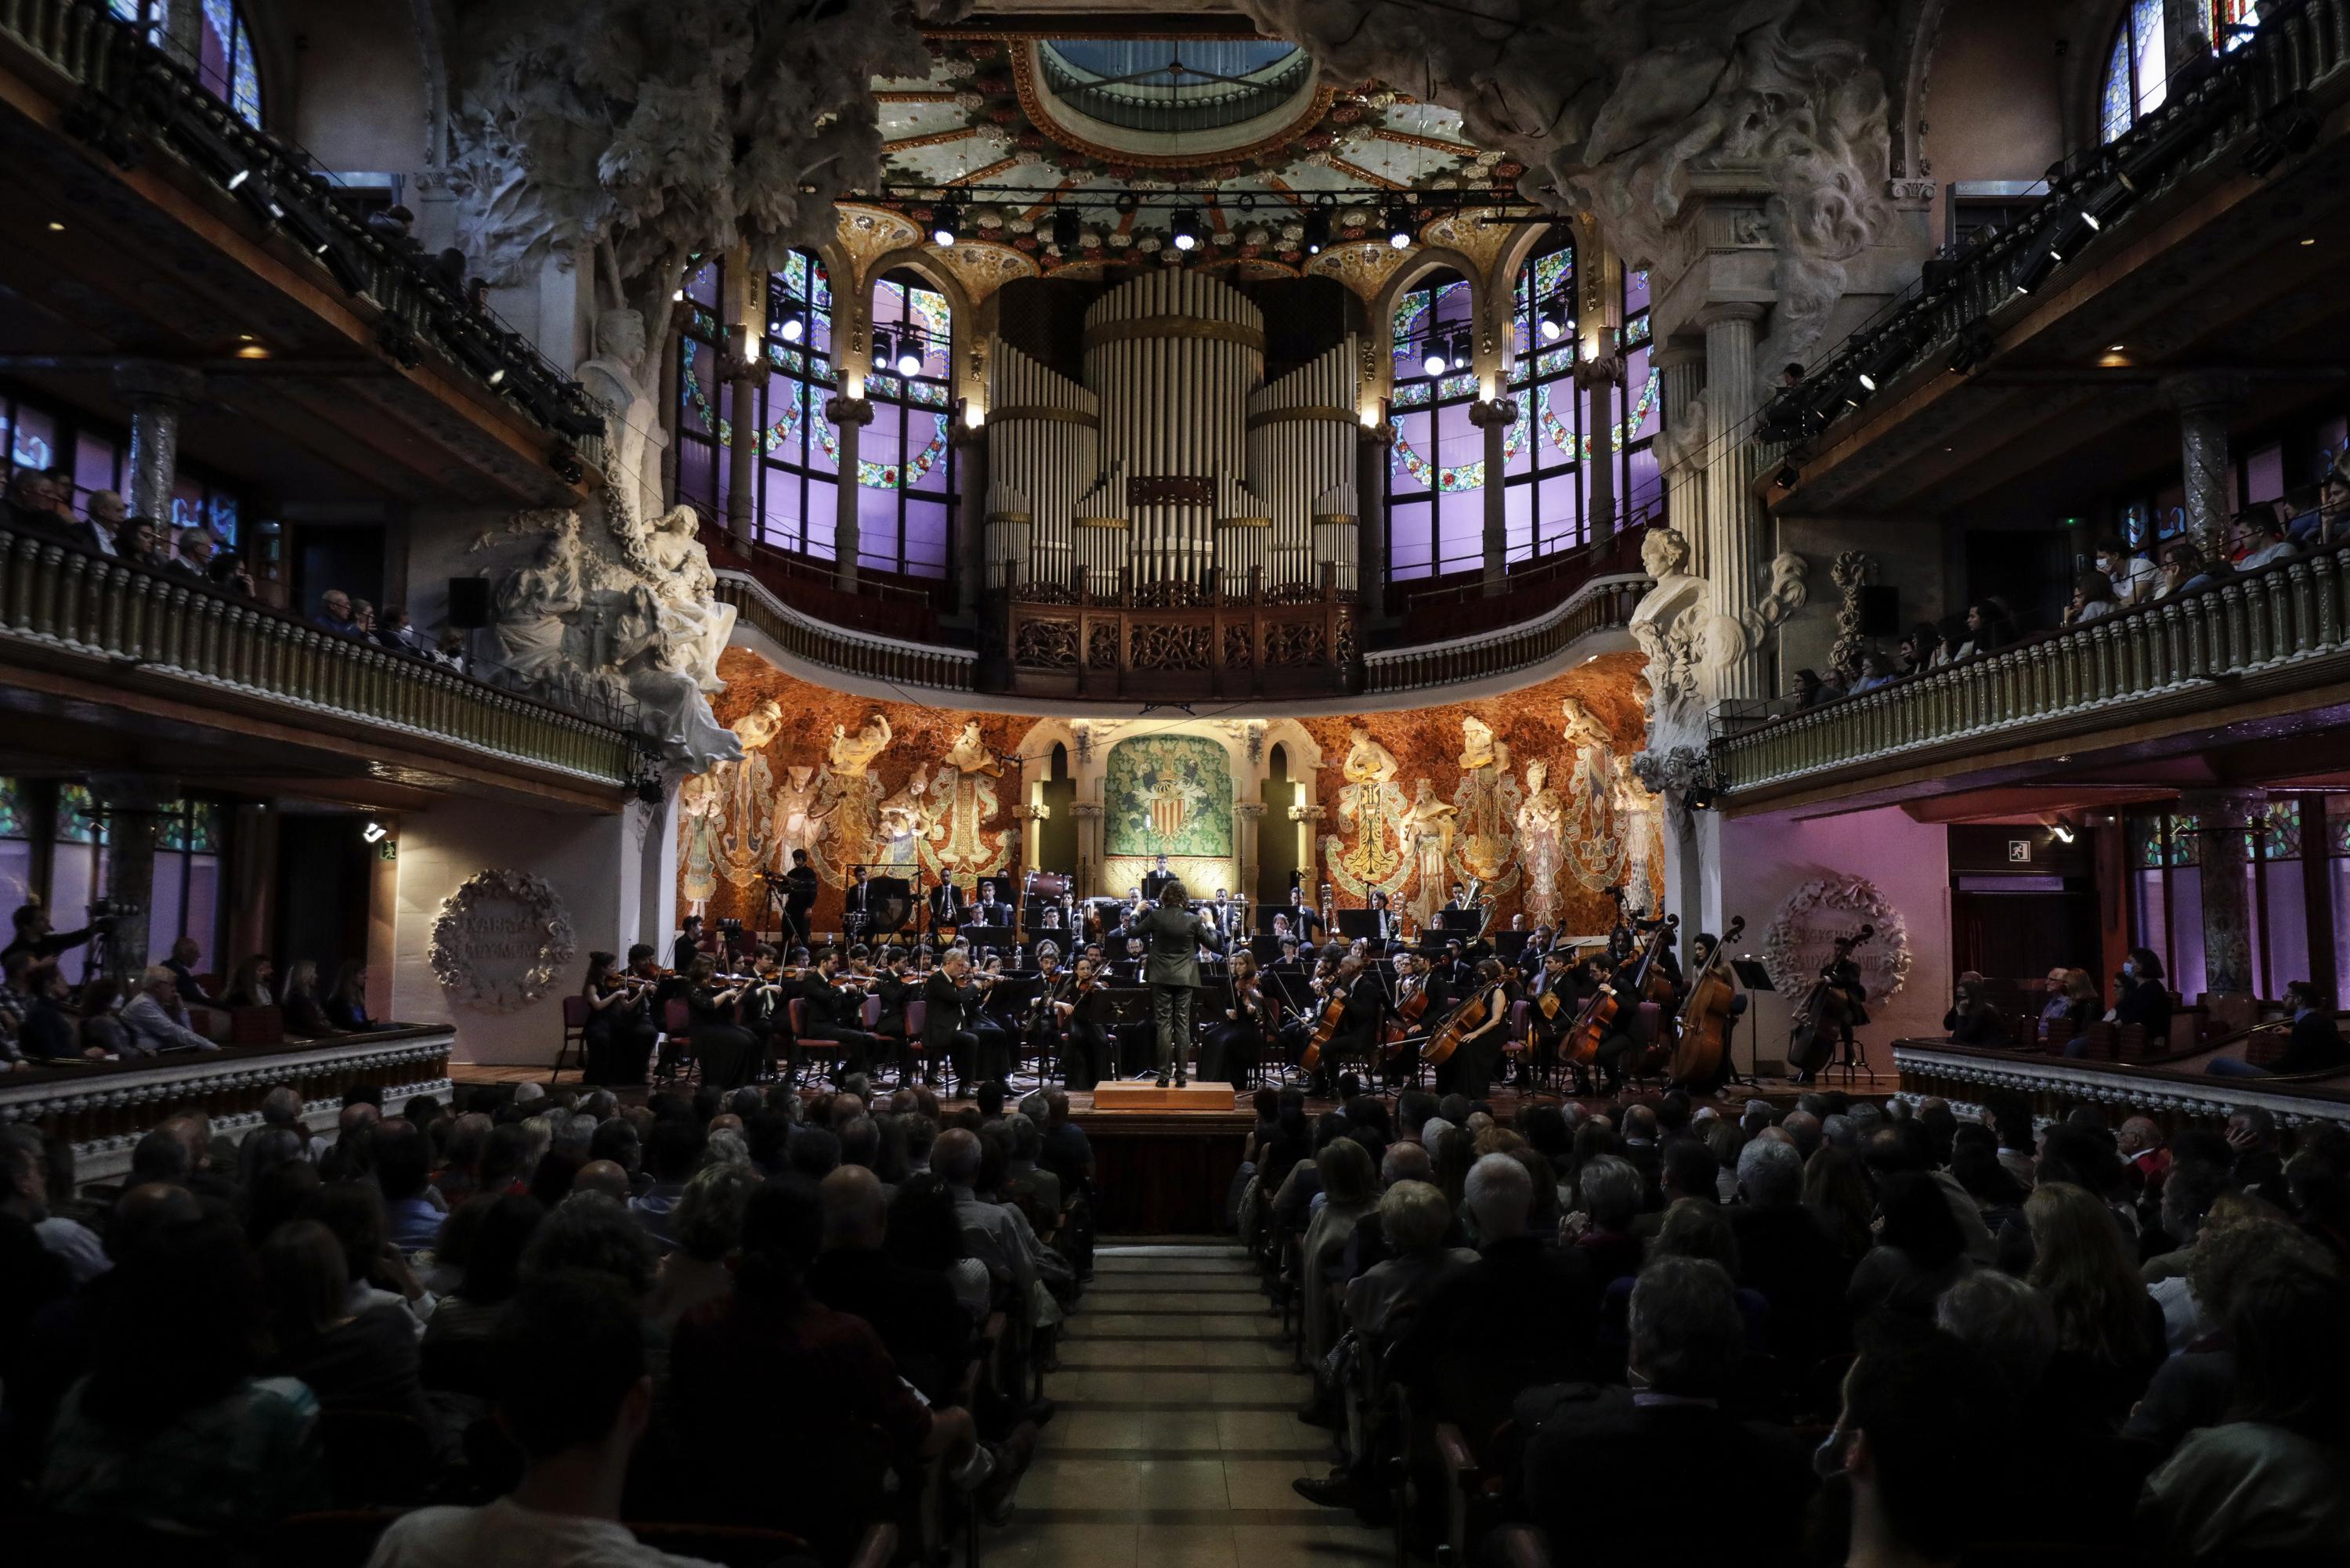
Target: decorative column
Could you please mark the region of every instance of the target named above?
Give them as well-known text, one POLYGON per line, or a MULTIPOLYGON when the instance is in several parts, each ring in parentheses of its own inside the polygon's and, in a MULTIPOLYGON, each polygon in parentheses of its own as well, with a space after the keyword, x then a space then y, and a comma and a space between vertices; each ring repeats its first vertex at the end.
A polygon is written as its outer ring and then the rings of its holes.
POLYGON ((1661 376, 1661 396, 1665 416, 1662 434, 1656 443, 1666 495, 1666 521, 1687 536, 1693 555, 1689 570, 1701 574, 1705 569, 1702 520, 1704 503, 1703 482, 1707 418, 1703 397, 1705 358, 1701 346, 1677 338, 1658 348, 1652 358, 1661 376))
POLYGON ((114 367, 111 389, 130 409, 131 419, 127 504, 130 516, 149 518, 161 529, 171 524, 171 496, 175 483, 178 428, 181 411, 204 395, 204 377, 189 368, 151 361, 127 361, 114 367))
POLYGON ((1319 883, 1319 857, 1316 840, 1318 826, 1325 817, 1325 808, 1315 804, 1288 807, 1287 816, 1297 826, 1297 860, 1301 883, 1311 899, 1319 883))
POLYGON ((838 432, 838 483, 837 487, 836 561, 836 587, 852 593, 857 587, 858 570, 859 530, 858 471, 861 429, 874 420, 876 411, 870 401, 861 397, 836 396, 827 400, 824 413, 838 432))
POLYGON ((1506 566, 1506 516, 1503 481, 1507 431, 1519 416, 1515 400, 1499 397, 1477 400, 1470 406, 1469 418, 1483 432, 1483 482, 1482 593, 1489 597, 1503 592, 1506 566))
POLYGON ((1076 825, 1078 864, 1076 869, 1078 897, 1088 898, 1098 896, 1102 858, 1105 805, 1097 801, 1076 801, 1071 805, 1071 814, 1076 825))
MULTIPOLYGON (((1700 567, 1710 581, 1714 613, 1743 624, 1754 602, 1760 555, 1749 490, 1751 445, 1742 437, 1742 426, 1753 410, 1756 394, 1755 354, 1757 329, 1766 306, 1752 301, 1725 301, 1701 306, 1694 317, 1705 331, 1707 427, 1711 448, 1698 459, 1704 463, 1706 503, 1700 567)), ((1771 695, 1762 675, 1763 660, 1750 655, 1718 671, 1716 700, 1742 700, 1771 695)))
POLYGON ((91 794, 103 809, 107 864, 103 896, 119 913, 107 931, 105 976, 128 983, 138 977, 149 964, 149 922, 153 893, 155 852, 161 822, 179 799, 177 782, 144 774, 92 774, 90 781, 91 794))
POLYGON ((723 340, 720 369, 731 393, 731 440, 728 450, 727 531, 746 550, 754 537, 758 469, 762 443, 759 394, 765 369, 762 344, 766 311, 767 276, 751 267, 747 246, 737 245, 727 251, 722 274, 723 290, 719 303, 723 340))
POLYGON ((952 556, 957 564, 957 614, 975 619, 981 609, 981 591, 987 575, 985 545, 988 439, 984 423, 974 425, 957 420, 951 421, 950 439, 957 454, 956 482, 960 489, 952 556))
POLYGON ((2158 391, 2178 416, 2182 475, 2189 536, 2208 555, 2220 547, 2234 504, 2233 473, 2229 447, 2228 417, 2248 396, 2249 385, 2244 377, 2217 372, 2199 372, 2169 376, 2158 383, 2158 391))
POLYGON ((1234 891, 1245 898, 1253 899, 1258 884, 1260 824, 1267 806, 1261 801, 1240 801, 1235 803, 1237 866, 1234 891))
POLYGON ((1357 448, 1357 477, 1358 517, 1357 537, 1359 563, 1359 594, 1367 617, 1376 622, 1387 617, 1388 528, 1386 501, 1388 467, 1395 437, 1393 429, 1382 417, 1360 429, 1357 448))
POLYGON ((2206 1000, 2215 1022, 2231 1030, 2250 1026, 2255 1003, 2255 971, 2251 940, 2249 836, 2266 821, 2266 800, 2260 791, 2187 791, 2180 795, 2180 808, 2194 815, 2198 826, 2202 931, 2206 976, 2206 1000))
POLYGON ((1616 480, 1621 459, 1613 436, 1616 391, 1625 379, 1622 356, 1612 353, 1601 358, 1578 361, 1573 371, 1576 388, 1588 394, 1595 416, 1594 428, 1586 433, 1592 454, 1585 464, 1585 504, 1591 544, 1605 544, 1616 533, 1616 480))
POLYGON ((1050 807, 1042 804, 1023 802, 1015 806, 1013 813, 1015 822, 1013 868, 1014 873, 1037 867, 1041 845, 1041 828, 1035 825, 1049 818, 1050 807))

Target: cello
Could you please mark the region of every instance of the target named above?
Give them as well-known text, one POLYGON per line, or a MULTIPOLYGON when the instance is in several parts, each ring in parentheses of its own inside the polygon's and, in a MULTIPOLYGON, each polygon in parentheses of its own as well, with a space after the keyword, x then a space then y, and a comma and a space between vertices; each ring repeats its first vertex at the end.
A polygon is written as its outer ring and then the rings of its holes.
POLYGON ((1848 1003, 1834 976, 1854 950, 1870 940, 1877 934, 1875 925, 1865 923, 1854 933, 1835 939, 1834 953, 1794 1014, 1787 1049, 1787 1065, 1795 1072, 1809 1077, 1827 1065, 1841 1028, 1848 1026, 1848 1003))
POLYGON ((1389 1015, 1390 1021, 1383 1031, 1382 1055, 1385 1060, 1392 1061, 1404 1055, 1416 1026, 1426 1011, 1428 977, 1424 970, 1416 970, 1399 982, 1398 999, 1389 1015))
POLYGON ((1727 1055, 1727 1035, 1735 988, 1724 971, 1722 953, 1742 935, 1746 924, 1742 916, 1735 916, 1712 948, 1691 985, 1680 1013, 1678 1043, 1674 1050, 1669 1073, 1671 1085, 1694 1092, 1711 1092, 1723 1077, 1727 1055))
POLYGON ((1332 980, 1330 992, 1301 1057, 1301 1064, 1308 1073, 1318 1070, 1325 1051, 1335 1036, 1349 1003, 1351 987, 1360 971, 1358 965, 1351 971, 1343 966, 1332 980))
POLYGON ((1489 1017, 1486 1002, 1491 993, 1491 986, 1480 985, 1478 992, 1449 1015, 1442 1027, 1422 1050, 1422 1059, 1433 1065, 1441 1065, 1451 1058, 1468 1034, 1483 1025, 1489 1017))
POLYGON ((1575 1065, 1586 1066, 1595 1062, 1599 1045, 1626 1011, 1646 998, 1652 978, 1664 979, 1655 962, 1664 944, 1678 927, 1678 915, 1668 915, 1655 926, 1640 950, 1627 999, 1612 985, 1603 982, 1586 1004, 1562 1047, 1562 1059, 1575 1065))

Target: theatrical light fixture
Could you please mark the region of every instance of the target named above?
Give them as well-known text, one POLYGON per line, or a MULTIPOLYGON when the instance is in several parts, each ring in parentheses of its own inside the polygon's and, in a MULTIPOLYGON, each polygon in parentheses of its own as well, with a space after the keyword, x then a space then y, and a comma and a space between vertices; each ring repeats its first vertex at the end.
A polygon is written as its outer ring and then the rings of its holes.
POLYGON ((1974 322, 1961 331, 1949 356, 1946 366, 1952 373, 1964 374, 1991 357, 1995 348, 1995 342, 1988 327, 1983 322, 1974 322))
POLYGON ((777 336, 786 343, 799 343, 806 336, 806 319, 798 308, 795 307, 785 311, 777 325, 777 336))
POLYGON ((1054 214, 1052 223, 1052 239, 1056 248, 1065 254, 1079 248, 1082 236, 1082 222, 1080 213, 1072 208, 1058 208, 1054 214))
POLYGON ((1452 339, 1451 368, 1458 372, 1465 372, 1472 367, 1474 344, 1472 333, 1463 329, 1452 339))
POLYGON ((893 357, 893 340, 885 333, 878 330, 872 335, 871 364, 877 368, 889 364, 893 357))
POLYGON ((364 842, 370 844, 378 843, 388 837, 389 830, 379 822, 371 820, 367 823, 362 835, 364 842))
POLYGON ((1319 254, 1327 244, 1330 233, 1330 218, 1328 209, 1320 205, 1308 210, 1304 220, 1304 248, 1307 254, 1319 254))
POLYGON ((1444 341, 1431 334, 1427 341, 1422 360, 1422 369, 1427 376, 1433 378, 1443 376, 1449 369, 1450 361, 1444 341))
POLYGON ((1913 329, 1898 329, 1887 334, 1872 346, 1860 363, 1856 377, 1860 386, 1872 393, 1907 365, 1915 352, 1916 341, 1913 329))
POLYGON ((2083 210, 2075 209, 2058 220, 2049 231, 2045 243, 2048 253, 2060 262, 2067 261, 2093 238, 2098 228, 2097 223, 2083 210))
POLYGON ((585 471, 575 449, 567 441, 557 443, 550 454, 549 466, 565 483, 577 485, 584 481, 585 471))
POLYGON ((2279 101, 2262 115, 2251 143, 2241 160, 2242 170, 2257 178, 2268 175, 2288 157, 2304 153, 2315 143, 2321 126, 2305 90, 2300 90, 2279 101))
POLYGON ((1170 225, 1173 245, 1179 251, 1188 253, 1196 248, 1198 242, 1198 222, 1196 211, 1189 207, 1178 207, 1170 213, 1170 225))
POLYGON ((899 338, 899 352, 894 362, 895 368, 901 377, 911 378, 919 375, 923 367, 923 355, 915 338, 910 335, 899 338))
POLYGON ((1387 210, 1382 218, 1382 224, 1387 234, 1389 245, 1398 250, 1408 248, 1414 237, 1409 224, 1409 213, 1407 209, 1399 205, 1387 210))
POLYGON ((961 236, 961 213, 951 202, 939 204, 934 210, 931 234, 932 242, 942 247, 951 247, 958 242, 961 236))
POLYGON ((1800 470, 1791 462, 1782 465, 1773 479, 1775 487, 1782 490, 1792 490, 1800 480, 1800 470))
POLYGON ((2034 247, 2017 266, 2013 280, 2016 292, 2029 295, 2044 283, 2060 264, 2060 258, 2045 247, 2034 247))
POLYGON ((1566 327, 1562 314, 1554 308, 1544 313, 1539 320, 1539 329, 1542 339, 1548 343, 1555 343, 1566 334, 1566 327))

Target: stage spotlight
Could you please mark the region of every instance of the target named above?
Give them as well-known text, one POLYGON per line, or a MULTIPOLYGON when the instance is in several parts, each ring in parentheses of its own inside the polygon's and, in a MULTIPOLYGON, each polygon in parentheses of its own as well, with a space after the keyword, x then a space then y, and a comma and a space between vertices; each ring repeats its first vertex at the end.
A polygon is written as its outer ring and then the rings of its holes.
POLYGON ((2056 221, 2047 234, 2045 244, 2047 251, 2060 262, 2071 259, 2095 235, 2099 224, 2085 212, 2075 209, 2056 221))
POLYGON ((798 308, 793 307, 785 311, 777 325, 776 333, 781 339, 788 343, 799 343, 806 336, 806 319, 798 308))
POLYGON ((1330 218, 1328 209, 1320 205, 1308 210, 1304 219, 1304 247, 1307 254, 1318 254, 1327 245, 1330 231, 1330 218))
POLYGON ((2293 92, 2262 114, 2251 142, 2241 161, 2242 170, 2257 178, 2264 178, 2287 158, 2305 152, 2315 143, 2321 124, 2311 105, 2306 90, 2293 92))
POLYGON ((1792 490, 1800 481, 1800 470, 1791 462, 1782 465, 1773 477, 1773 483, 1779 490, 1792 490))
POLYGON ((1908 330, 1901 330, 1888 334, 1878 340, 1863 358, 1856 373, 1857 382, 1873 393, 1906 365, 1914 353, 1915 336, 1908 330))
POLYGON ((1547 343, 1555 343, 1565 335, 1566 328, 1563 314, 1554 308, 1544 312, 1540 317, 1539 329, 1542 339, 1547 343))
POLYGON ((550 454, 549 466, 565 483, 577 485, 584 481, 585 470, 575 449, 567 441, 558 442, 550 454))
POLYGON ((889 365, 893 358, 893 340, 885 333, 878 330, 873 333, 871 348, 871 362, 874 367, 879 368, 889 365))
POLYGON ((1962 330, 1952 348, 1947 362, 1948 369, 1954 373, 1964 374, 1990 358, 1995 350, 1995 341, 1986 323, 1979 321, 1970 324, 1962 330))
POLYGON ((1055 246, 1065 255, 1080 249, 1082 235, 1082 215, 1073 208, 1056 208, 1052 220, 1052 236, 1055 246))
POLYGON ((1173 245, 1179 251, 1188 253, 1195 249, 1198 244, 1198 222, 1196 211, 1189 207, 1175 208, 1170 215, 1170 225, 1173 245))
POLYGON ((2060 265, 2060 259, 2043 246, 2034 245, 2018 266, 2013 279, 2017 293, 2029 294, 2039 288, 2060 265))
POLYGON ((1444 375, 1449 368, 1449 358, 1440 340, 1431 337, 1427 345, 1422 362, 1423 372, 1429 377, 1435 378, 1444 375))
POLYGON ((958 242, 961 236, 961 213, 951 202, 941 204, 934 208, 931 238, 934 243, 942 247, 951 247, 958 242))
POLYGON ((1382 223, 1391 247, 1400 250, 1409 246, 1415 237, 1409 223, 1409 209, 1399 205, 1388 209, 1383 216, 1382 223))
POLYGON ((899 339, 898 354, 894 362, 896 369, 901 377, 911 378, 919 375, 923 367, 923 355, 917 340, 909 334, 899 339))
POLYGON ((1451 369, 1457 372, 1465 372, 1471 368, 1473 361, 1473 335, 1466 330, 1462 330, 1455 336, 1452 341, 1451 358, 1451 369))

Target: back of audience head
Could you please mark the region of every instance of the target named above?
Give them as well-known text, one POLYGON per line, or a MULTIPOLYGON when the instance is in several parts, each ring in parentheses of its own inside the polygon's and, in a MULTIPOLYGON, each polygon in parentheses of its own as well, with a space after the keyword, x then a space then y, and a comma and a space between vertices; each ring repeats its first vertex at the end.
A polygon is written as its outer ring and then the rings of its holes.
POLYGON ((681 1253, 698 1262, 714 1264, 726 1257, 740 1242, 743 1220, 750 1197, 759 1185, 761 1177, 745 1163, 712 1164, 697 1172, 687 1183, 671 1215, 671 1233, 681 1253))
POLYGON ((523 1261, 526 1279, 569 1272, 586 1272, 605 1276, 639 1301, 653 1284, 660 1262, 656 1243, 621 1204, 598 1193, 575 1193, 550 1209, 534 1233, 523 1261))
POLYGON ((1747 1334, 1730 1271, 1710 1259, 1668 1255, 1649 1262, 1639 1272, 1629 1300, 1627 1366, 1634 1386, 1686 1398, 1716 1398, 1730 1387, 1744 1357, 1747 1334))

